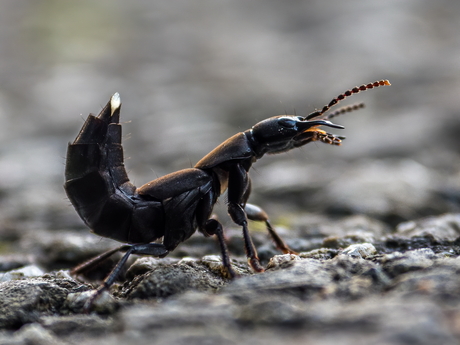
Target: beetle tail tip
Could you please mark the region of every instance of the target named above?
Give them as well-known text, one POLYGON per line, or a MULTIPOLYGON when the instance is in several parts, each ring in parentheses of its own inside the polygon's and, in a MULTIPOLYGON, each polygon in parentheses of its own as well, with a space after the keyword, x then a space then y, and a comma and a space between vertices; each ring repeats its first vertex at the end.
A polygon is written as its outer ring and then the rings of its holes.
POLYGON ((110 100, 111 111, 111 115, 112 115, 120 108, 121 104, 121 98, 119 93, 117 92, 115 93, 114 93, 110 100))

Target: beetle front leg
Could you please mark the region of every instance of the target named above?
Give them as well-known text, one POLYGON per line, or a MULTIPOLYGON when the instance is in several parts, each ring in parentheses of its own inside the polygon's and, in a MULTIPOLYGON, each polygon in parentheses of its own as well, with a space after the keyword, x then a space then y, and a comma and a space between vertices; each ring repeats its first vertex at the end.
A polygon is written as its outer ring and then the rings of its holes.
POLYGON ((266 227, 276 246, 283 254, 299 254, 294 251, 285 243, 272 226, 268 218, 267 213, 263 209, 258 206, 252 204, 248 204, 247 201, 250 195, 251 191, 251 180, 248 175, 247 179, 248 179, 247 187, 243 195, 244 212, 245 210, 248 219, 255 221, 261 221, 265 222, 266 227))
POLYGON ((261 221, 265 222, 267 230, 272 238, 277 248, 284 254, 299 254, 291 249, 283 240, 278 234, 272 226, 265 211, 259 207, 255 205, 247 203, 244 209, 247 215, 248 219, 255 221, 261 221))
POLYGON ((233 221, 238 225, 242 227, 243 236, 245 245, 245 249, 249 264, 252 269, 257 272, 263 272, 264 268, 260 264, 256 249, 250 236, 248 228, 248 219, 246 213, 242 207, 244 195, 248 188, 249 182, 247 172, 240 164, 236 164, 229 169, 228 196, 228 212, 233 221))

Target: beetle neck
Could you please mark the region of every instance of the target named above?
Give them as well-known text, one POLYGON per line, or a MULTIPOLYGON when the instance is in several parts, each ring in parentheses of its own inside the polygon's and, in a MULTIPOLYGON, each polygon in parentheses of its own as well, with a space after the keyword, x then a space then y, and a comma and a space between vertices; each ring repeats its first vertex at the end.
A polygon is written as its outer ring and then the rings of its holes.
POLYGON ((253 151, 255 160, 257 160, 263 157, 267 151, 265 149, 264 151, 264 146, 259 143, 255 138, 253 134, 253 129, 249 129, 243 132, 245 135, 252 150, 253 151))

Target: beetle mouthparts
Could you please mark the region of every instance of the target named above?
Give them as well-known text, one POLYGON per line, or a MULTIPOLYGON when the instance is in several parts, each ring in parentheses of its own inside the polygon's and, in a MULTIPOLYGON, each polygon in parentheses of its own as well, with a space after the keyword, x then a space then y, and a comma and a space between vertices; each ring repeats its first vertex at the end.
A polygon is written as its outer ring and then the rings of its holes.
POLYGON ((326 126, 334 128, 342 129, 346 128, 345 127, 341 125, 335 124, 327 120, 317 120, 313 121, 308 121, 308 124, 311 126, 326 126))

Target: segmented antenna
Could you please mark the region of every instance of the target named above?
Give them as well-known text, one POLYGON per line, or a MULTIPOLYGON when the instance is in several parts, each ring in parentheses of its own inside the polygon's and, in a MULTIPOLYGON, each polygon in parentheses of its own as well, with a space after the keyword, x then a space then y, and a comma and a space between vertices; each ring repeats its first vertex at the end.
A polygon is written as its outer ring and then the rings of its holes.
POLYGON ((358 86, 346 91, 335 98, 331 100, 329 104, 324 106, 320 111, 316 111, 308 115, 306 118, 308 120, 315 118, 319 118, 332 107, 337 104, 341 101, 350 96, 366 90, 375 88, 380 86, 391 85, 388 80, 381 80, 373 83, 365 84, 358 86))
POLYGON ((324 118, 328 120, 340 115, 350 112, 358 110, 365 107, 365 105, 362 101, 361 103, 358 103, 347 106, 341 107, 333 112, 330 113, 324 118))

